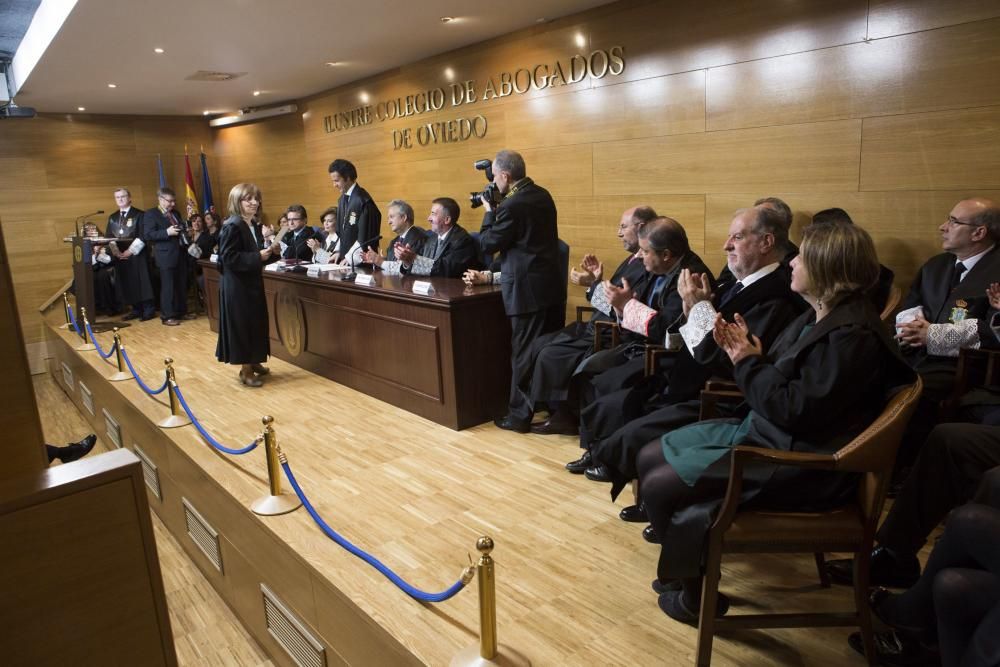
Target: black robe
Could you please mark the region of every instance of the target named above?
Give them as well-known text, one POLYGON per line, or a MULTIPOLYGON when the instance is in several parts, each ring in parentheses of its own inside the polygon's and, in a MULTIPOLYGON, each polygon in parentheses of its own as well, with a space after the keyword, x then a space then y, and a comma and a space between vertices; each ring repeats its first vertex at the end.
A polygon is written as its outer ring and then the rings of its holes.
MULTIPOLYGON (((592 454, 612 471, 614 486, 619 489, 636 476, 634 461, 639 449, 657 435, 698 420, 699 394, 706 381, 712 378, 732 379, 733 368, 728 356, 717 346, 710 332, 696 348, 693 355, 685 346, 673 354, 667 355, 669 362, 660 372, 631 386, 612 384, 613 372, 604 373, 593 380, 593 399, 581 410, 580 439, 582 448, 593 447, 592 454)), ((781 264, 776 270, 754 282, 720 306, 725 294, 737 280, 720 285, 713 298, 713 306, 730 322, 737 312, 742 315, 752 333, 760 338, 766 352, 786 328, 802 311, 802 301, 790 288, 790 270, 781 264)))
MULTIPOLYGON (((894 391, 915 381, 915 374, 902 358, 866 295, 856 295, 837 305, 823 320, 815 324, 815 313, 810 310, 800 316, 783 332, 768 355, 748 357, 736 365, 733 377, 745 396, 746 410, 753 412, 745 443, 772 449, 831 455, 863 431, 878 416, 894 391)), ((756 463, 746 467, 741 502, 753 499, 756 506, 773 509, 820 510, 841 504, 857 490, 857 476, 849 474, 756 463)), ((720 490, 717 499, 691 505, 673 514, 664 536, 658 572, 661 579, 694 577, 700 575, 705 537, 722 499, 728 480, 731 457, 727 454, 713 462, 707 459, 698 484, 710 483, 720 490)), ((709 421, 686 427, 696 431, 709 421)))
MULTIPOLYGON (((153 300, 154 294, 149 272, 148 256, 152 249, 145 246, 140 253, 125 259, 115 259, 114 264, 117 285, 123 302, 133 306, 153 300)), ((118 247, 123 251, 128 247, 120 248, 126 241, 130 242, 136 238, 142 239, 143 223, 143 211, 131 206, 125 220, 121 220, 121 212, 117 211, 109 216, 105 237, 114 238, 121 242, 118 247)))
POLYGON ((218 269, 221 275, 219 295, 219 331, 216 355, 220 361, 233 364, 262 363, 269 356, 269 327, 267 306, 262 274, 263 263, 249 226, 236 216, 227 220, 221 229, 219 238, 218 269))

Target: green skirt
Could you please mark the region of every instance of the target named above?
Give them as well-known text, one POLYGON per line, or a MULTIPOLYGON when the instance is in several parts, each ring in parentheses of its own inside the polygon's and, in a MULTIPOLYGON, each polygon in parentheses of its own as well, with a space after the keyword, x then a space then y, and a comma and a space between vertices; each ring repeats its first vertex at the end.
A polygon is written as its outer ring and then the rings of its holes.
POLYGON ((670 432, 661 437, 661 444, 664 457, 674 470, 688 486, 694 486, 707 468, 731 452, 734 446, 743 444, 750 429, 753 415, 751 412, 741 423, 719 420, 693 424, 670 432))

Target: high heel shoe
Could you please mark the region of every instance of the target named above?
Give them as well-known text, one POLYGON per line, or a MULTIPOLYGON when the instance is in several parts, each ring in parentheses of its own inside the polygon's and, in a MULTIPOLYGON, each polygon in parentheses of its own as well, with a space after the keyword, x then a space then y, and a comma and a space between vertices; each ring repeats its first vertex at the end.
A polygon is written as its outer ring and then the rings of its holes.
POLYGON ((239 373, 239 379, 243 385, 251 387, 261 387, 263 383, 258 378, 254 377, 252 373, 248 376, 244 374, 243 369, 239 373))
POLYGON ((257 375, 262 376, 266 375, 270 373, 270 368, 266 367, 261 364, 253 364, 252 367, 253 372, 257 375))

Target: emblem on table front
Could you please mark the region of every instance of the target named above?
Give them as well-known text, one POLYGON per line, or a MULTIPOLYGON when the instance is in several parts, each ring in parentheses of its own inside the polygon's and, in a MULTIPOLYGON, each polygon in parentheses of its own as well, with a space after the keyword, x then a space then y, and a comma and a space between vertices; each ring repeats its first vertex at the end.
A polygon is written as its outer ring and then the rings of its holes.
POLYGON ((278 335, 281 342, 292 356, 298 356, 305 347, 306 337, 304 323, 304 314, 300 301, 291 290, 281 290, 275 296, 275 319, 278 335))

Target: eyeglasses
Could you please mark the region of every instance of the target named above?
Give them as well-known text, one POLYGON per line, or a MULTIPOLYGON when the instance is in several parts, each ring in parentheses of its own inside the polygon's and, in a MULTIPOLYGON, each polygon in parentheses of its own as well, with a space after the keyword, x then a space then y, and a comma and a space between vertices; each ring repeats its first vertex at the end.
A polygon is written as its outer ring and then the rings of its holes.
POLYGON ((947 224, 951 226, 966 226, 979 227, 984 225, 977 223, 962 221, 952 216, 949 216, 946 221, 947 224))
POLYGON ((300 218, 293 218, 290 217, 286 218, 287 223, 288 222, 300 222, 304 219, 300 218))

